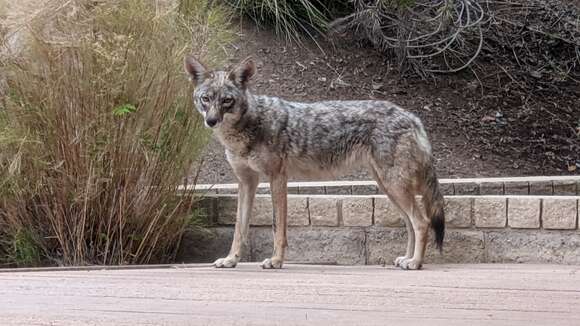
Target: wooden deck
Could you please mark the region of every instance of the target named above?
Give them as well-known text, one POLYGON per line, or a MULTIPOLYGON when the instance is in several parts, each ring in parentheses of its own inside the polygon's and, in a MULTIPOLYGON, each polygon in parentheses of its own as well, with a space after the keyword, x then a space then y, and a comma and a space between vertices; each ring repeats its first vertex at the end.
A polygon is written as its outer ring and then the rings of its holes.
POLYGON ((233 270, 217 270, 206 265, 195 265, 169 268, 71 271, 36 271, 0 273, 0 325, 288 325, 463 325, 580 325, 580 266, 532 265, 427 265, 424 271, 402 271, 391 267, 369 266, 315 266, 287 264, 283 270, 261 270, 256 263, 247 263, 233 270))

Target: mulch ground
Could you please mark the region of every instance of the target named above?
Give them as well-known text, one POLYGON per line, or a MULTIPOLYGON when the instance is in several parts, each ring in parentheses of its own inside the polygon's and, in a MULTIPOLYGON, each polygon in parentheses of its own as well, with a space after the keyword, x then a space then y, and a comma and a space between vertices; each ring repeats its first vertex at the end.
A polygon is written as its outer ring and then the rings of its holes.
MULTIPOLYGON (((441 76, 431 80, 400 76, 396 67, 383 55, 370 48, 355 42, 340 40, 334 44, 319 40, 320 48, 313 42, 306 40, 302 46, 287 43, 267 30, 261 30, 248 23, 241 23, 241 39, 228 49, 233 63, 249 55, 257 59, 258 71, 251 87, 255 94, 265 94, 298 101, 374 99, 389 100, 417 114, 423 121, 429 133, 440 177, 481 177, 504 176, 560 175, 580 173, 580 87, 573 83, 545 88, 540 87, 532 92, 518 86, 511 78, 508 67, 488 66, 486 74, 478 76, 486 86, 482 88, 474 75, 469 73, 441 76)), ((199 180, 203 183, 223 183, 236 181, 224 157, 223 147, 214 139, 207 149, 199 180)), ((340 179, 371 179, 365 171, 354 171, 340 179)))

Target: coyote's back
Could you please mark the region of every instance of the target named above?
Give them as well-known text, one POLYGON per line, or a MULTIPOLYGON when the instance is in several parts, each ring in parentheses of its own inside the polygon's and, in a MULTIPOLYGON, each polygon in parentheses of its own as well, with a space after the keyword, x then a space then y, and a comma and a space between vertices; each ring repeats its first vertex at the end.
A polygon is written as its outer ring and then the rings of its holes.
MULTIPOLYGON (((295 177, 306 177, 316 179, 326 179, 335 177, 350 168, 361 165, 368 165, 373 158, 391 166, 396 158, 395 149, 399 146, 408 146, 413 155, 413 159, 419 163, 424 163, 430 159, 431 151, 427 137, 420 120, 410 113, 387 101, 331 101, 307 103, 291 102, 272 97, 256 96, 253 110, 262 126, 258 128, 263 134, 252 133, 247 136, 254 139, 249 142, 256 148, 267 147, 270 152, 289 159, 289 175, 295 177)), ((252 151, 252 147, 245 150, 252 151)))

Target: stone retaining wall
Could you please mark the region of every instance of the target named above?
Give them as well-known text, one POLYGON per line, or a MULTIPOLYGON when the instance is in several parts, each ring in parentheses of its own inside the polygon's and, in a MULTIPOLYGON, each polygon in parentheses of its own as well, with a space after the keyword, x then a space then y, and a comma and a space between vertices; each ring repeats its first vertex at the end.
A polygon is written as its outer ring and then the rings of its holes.
MULTIPOLYGON (((580 195, 580 176, 556 176, 548 177, 543 176, 539 177, 490 178, 456 179, 440 179, 441 188, 444 195, 580 195)), ((366 195, 379 194, 375 181, 331 181, 329 182, 290 182, 288 186, 289 193, 296 194, 325 194, 348 195, 366 195)), ((232 194, 237 192, 237 184, 220 184, 218 185, 196 185, 197 190, 214 194, 232 194)), ((269 193, 268 183, 260 183, 258 193, 269 193)))
MULTIPOLYGON (((445 196, 447 230, 443 254, 439 254, 431 245, 428 251, 427 263, 540 262, 580 264, 580 232, 578 228, 579 196, 475 196, 445 196)), ((288 259, 296 262, 334 264, 377 264, 388 263, 405 252, 406 234, 400 213, 386 197, 377 195, 290 195, 288 200, 289 222, 289 246, 288 259)), ((236 195, 211 195, 203 200, 204 210, 215 226, 211 231, 200 236, 187 235, 179 258, 184 261, 209 262, 228 253, 232 238, 236 207, 236 195)), ((250 261, 259 261, 270 256, 272 249, 272 205, 269 195, 257 195, 250 239, 244 259, 250 261)))

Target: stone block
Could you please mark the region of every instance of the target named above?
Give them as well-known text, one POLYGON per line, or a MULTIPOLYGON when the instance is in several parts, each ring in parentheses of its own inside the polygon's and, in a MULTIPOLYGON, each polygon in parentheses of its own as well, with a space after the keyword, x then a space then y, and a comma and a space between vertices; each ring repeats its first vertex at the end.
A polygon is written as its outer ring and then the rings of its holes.
POLYGON ((238 193, 238 189, 236 188, 222 188, 220 189, 216 189, 216 190, 218 194, 227 195, 234 195, 238 193))
POLYGON ((542 223, 544 229, 575 229, 577 225, 578 209, 578 200, 575 198, 544 198, 542 208, 542 223))
POLYGON ((297 186, 291 186, 293 187, 288 187, 287 190, 288 194, 299 194, 299 187, 297 186))
POLYGON ((325 193, 331 195, 352 195, 352 187, 350 186, 325 186, 326 190, 325 193))
MULTIPOLYGON (((303 226, 309 224, 308 203, 307 197, 295 197, 289 196, 287 203, 287 211, 288 225, 293 226, 303 226)), ((255 198, 253 214, 251 221, 251 225, 256 225, 271 226, 272 224, 274 215, 273 210, 272 200, 270 196, 261 196, 255 198)))
POLYGON ((216 197, 217 205, 217 220, 218 224, 225 225, 231 225, 235 224, 237 211, 237 196, 225 196, 221 197, 216 197))
POLYGON ((505 195, 528 195, 529 193, 529 183, 527 182, 506 182, 505 184, 504 182, 505 195))
MULTIPOLYGON (((484 235, 482 231, 460 230, 447 230, 443 248, 443 253, 440 253, 433 245, 431 241, 428 246, 425 261, 426 264, 437 263, 480 263, 485 261, 484 235)), ((396 257, 404 255, 406 251, 407 239, 407 235, 405 230, 401 228, 394 228, 372 227, 367 232, 367 263, 371 265, 376 264, 380 264, 391 265, 396 257)))
POLYGON ((486 182, 480 184, 480 195, 503 195, 505 191, 504 190, 504 185, 503 183, 493 182, 486 182))
MULTIPOLYGON (((287 204, 288 210, 288 225, 295 226, 301 226, 309 224, 308 206, 306 197, 293 197, 289 196, 287 204)), ((256 196, 250 221, 251 225, 266 225, 271 226, 273 219, 273 208, 270 196, 256 196)), ((218 224, 225 225, 234 225, 236 221, 237 207, 237 196, 230 197, 217 197, 218 204, 217 215, 218 224)))
MULTIPOLYGON (((365 235, 363 229, 353 228, 326 228, 297 227, 288 229, 288 238, 287 261, 298 263, 334 264, 343 265, 352 265, 365 264, 365 235)), ((260 228, 253 228, 251 231, 251 237, 252 249, 251 256, 253 261, 260 261, 271 256, 273 249, 273 234, 270 229, 260 228)))
POLYGON ((406 253, 407 239, 407 233, 405 228, 372 227, 367 230, 366 244, 367 260, 367 264, 372 265, 392 265, 395 258, 403 255, 406 253))
POLYGON ((309 187, 303 186, 299 186, 299 193, 302 194, 325 194, 325 187, 321 186, 307 186, 309 187))
POLYGON ((441 193, 445 196, 455 195, 454 183, 441 183, 440 185, 440 189, 441 193))
POLYGON ((295 197, 290 195, 287 202, 288 216, 288 226, 307 226, 310 222, 309 218, 308 203, 308 198, 305 196, 295 197))
MULTIPOLYGON (((217 227, 202 231, 187 231, 184 235, 176 257, 176 262, 181 263, 212 263, 217 259, 227 256, 230 250, 234 232, 234 227, 217 227)), ((243 250, 242 261, 246 261, 250 260, 250 244, 248 240, 243 250)))
POLYGON ((377 186, 375 185, 355 185, 353 186, 352 187, 352 191, 353 195, 371 195, 378 194, 379 191, 377 186))
POLYGON ((486 258, 485 254, 484 235, 483 231, 461 230, 446 230, 442 253, 439 252, 431 242, 429 243, 425 260, 425 264, 437 263, 435 264, 450 263, 459 263, 463 264, 470 263, 484 263, 486 258))
POLYGON ((464 197, 445 197, 445 210, 446 226, 453 228, 466 228, 472 226, 472 205, 473 199, 464 197))
POLYGON ((530 185, 530 195, 552 195, 553 193, 553 185, 552 181, 542 181, 540 182, 530 182, 529 187, 530 185))
POLYGON ((570 180, 572 181, 554 181, 553 184, 554 191, 554 195, 576 195, 577 191, 576 186, 576 181, 570 180))
POLYGON ((541 199, 537 198, 508 198, 508 225, 513 228, 540 228, 540 207, 541 199))
POLYGON ((342 218, 344 226, 368 226, 372 225, 373 211, 373 198, 362 198, 351 197, 342 199, 342 218))
POLYGON ((271 226, 273 219, 273 210, 272 201, 270 196, 257 196, 254 202, 251 220, 251 225, 260 226, 258 225, 267 226, 271 226))
POLYGON ((196 208, 196 212, 202 220, 206 221, 207 223, 212 224, 217 223, 217 202, 216 197, 208 196, 204 196, 206 197, 201 197, 195 206, 196 208))
POLYGON ((454 186, 455 191, 455 195, 479 195, 479 185, 476 183, 455 183, 454 186))
POLYGON ((338 226, 339 216, 341 203, 339 199, 335 198, 319 197, 309 197, 308 207, 310 219, 311 224, 315 226, 338 226))
POLYGON ((504 230, 500 231, 486 231, 485 238, 487 262, 492 263, 541 263, 564 264, 580 264, 580 235, 576 232, 570 232, 563 231, 559 232, 533 231, 504 230))
POLYGON ((374 223, 379 226, 396 227, 404 226, 403 213, 386 197, 374 197, 374 223))
POLYGON ((506 204, 507 200, 504 198, 498 197, 500 198, 474 198, 473 209, 474 220, 476 227, 485 228, 504 228, 506 224, 506 204))

